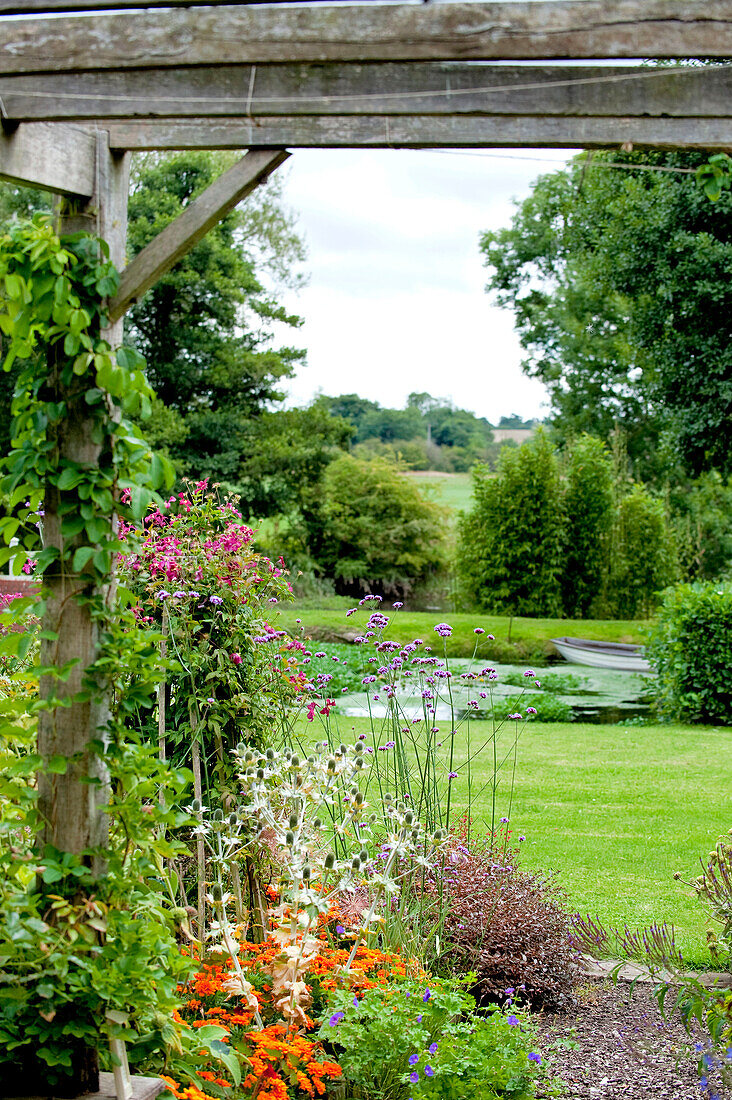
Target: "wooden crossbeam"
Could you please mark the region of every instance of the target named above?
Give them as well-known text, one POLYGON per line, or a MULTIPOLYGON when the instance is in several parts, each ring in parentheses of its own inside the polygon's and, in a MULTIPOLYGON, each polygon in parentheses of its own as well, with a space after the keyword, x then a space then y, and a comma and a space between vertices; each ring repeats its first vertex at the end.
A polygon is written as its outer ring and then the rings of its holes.
POLYGON ((607 148, 630 142, 644 147, 732 149, 732 119, 569 118, 525 116, 415 116, 391 118, 380 116, 307 117, 254 121, 250 119, 133 122, 108 124, 111 147, 133 151, 191 149, 240 149, 248 146, 322 148, 366 147, 375 148, 444 148, 518 147, 607 148))
POLYGON ((709 67, 525 66, 446 62, 418 62, 410 63, 344 63, 253 66, 206 66, 190 69, 158 69, 0 77, 0 96, 7 116, 13 120, 91 120, 240 116, 246 111, 255 118, 310 115, 453 115, 457 114, 676 117, 730 117, 732 113, 732 64, 709 67))
POLYGON ((0 179, 19 184, 24 184, 63 195, 88 200, 95 191, 96 141, 93 133, 74 127, 56 123, 30 123, 21 125, 14 132, 4 132, 0 127, 0 179))
MULTIPOLYGON (((206 6, 227 2, 227 0, 144 0, 144 4, 139 0, 0 0, 0 15, 63 13, 67 12, 117 10, 128 8, 189 7, 197 5, 206 6)), ((291 0, 236 0, 241 4, 271 3, 275 4, 291 2, 291 0)), ((349 2, 349 0, 328 0, 328 2, 349 2)), ((316 0, 316 2, 325 2, 325 0, 316 0)))
POLYGON ((0 24, 0 73, 17 73, 175 67, 206 64, 347 61, 447 60, 732 57, 732 9, 729 0, 576 0, 487 3, 471 0, 455 4, 268 5, 220 6, 153 12, 3 20, 0 24))
POLYGON ((114 322, 207 233, 218 222, 235 206, 269 176, 290 154, 284 150, 271 151, 251 150, 236 164, 224 173, 199 196, 185 208, 183 212, 137 255, 122 273, 120 288, 117 295, 109 304, 109 319, 114 322))

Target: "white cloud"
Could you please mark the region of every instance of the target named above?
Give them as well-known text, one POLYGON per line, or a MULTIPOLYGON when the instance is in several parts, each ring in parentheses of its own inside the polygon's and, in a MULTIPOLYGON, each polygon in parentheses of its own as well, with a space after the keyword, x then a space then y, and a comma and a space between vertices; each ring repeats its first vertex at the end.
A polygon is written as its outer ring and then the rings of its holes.
POLYGON ((291 403, 306 403, 318 390, 331 394, 353 391, 389 406, 400 406, 412 390, 425 390, 495 421, 504 414, 544 415, 545 389, 520 372, 521 353, 510 312, 493 307, 484 291, 485 275, 478 247, 480 232, 509 224, 513 198, 524 198, 537 174, 564 163, 568 155, 556 150, 471 155, 432 151, 298 150, 292 155, 284 198, 297 213, 309 247, 310 286, 289 304, 306 320, 296 340, 308 349, 308 364, 289 385, 291 403))

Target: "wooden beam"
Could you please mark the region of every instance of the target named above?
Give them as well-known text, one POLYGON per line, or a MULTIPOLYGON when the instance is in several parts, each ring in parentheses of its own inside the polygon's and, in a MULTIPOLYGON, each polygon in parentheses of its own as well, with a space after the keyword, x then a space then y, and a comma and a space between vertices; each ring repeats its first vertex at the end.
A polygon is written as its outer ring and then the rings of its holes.
POLYGON ((0 24, 0 73, 11 73, 155 68, 213 64, 341 60, 346 61, 453 60, 732 57, 732 9, 729 0, 600 0, 521 0, 489 3, 471 0, 461 3, 328 5, 231 5, 153 12, 3 20, 0 24))
POLYGON ((303 148, 447 148, 518 147, 606 148, 630 142, 644 147, 732 149, 732 119, 569 118, 525 116, 418 116, 390 118, 381 116, 342 116, 323 118, 310 117, 261 120, 242 119, 170 122, 166 120, 109 124, 110 142, 114 148, 134 151, 190 149, 239 149, 249 146, 303 148))
POLYGON ((285 150, 270 151, 252 150, 204 191, 169 225, 135 257, 123 272, 119 292, 110 303, 109 316, 113 323, 184 255, 222 218, 291 155, 285 150))
POLYGON ((94 133, 77 128, 56 123, 30 123, 21 125, 14 132, 4 132, 0 127, 0 179, 19 184, 24 184, 74 198, 89 199, 94 192, 95 180, 96 146, 94 133))
POLYGON ((247 112, 256 118, 309 115, 454 115, 458 114, 677 117, 732 117, 732 64, 709 67, 524 66, 453 62, 415 62, 411 63, 342 63, 253 66, 207 66, 189 69, 160 69, 0 77, 0 93, 7 117, 14 121, 51 120, 235 117, 247 112))
MULTIPOLYGON (((131 8, 186 7, 224 3, 231 0, 144 0, 144 5, 138 0, 0 0, 0 15, 61 13, 72 12, 87 12, 131 8)), ((240 4, 271 3, 288 3, 292 0, 236 0, 240 4)), ((350 0, 329 0, 329 2, 350 2, 350 0)))

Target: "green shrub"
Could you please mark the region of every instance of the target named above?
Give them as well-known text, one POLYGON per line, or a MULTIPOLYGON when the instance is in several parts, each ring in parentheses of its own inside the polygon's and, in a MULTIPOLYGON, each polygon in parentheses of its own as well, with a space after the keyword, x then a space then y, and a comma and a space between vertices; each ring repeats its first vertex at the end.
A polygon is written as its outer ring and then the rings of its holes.
POLYGON ((379 460, 363 461, 344 454, 329 465, 323 479, 323 489, 321 546, 317 555, 320 566, 334 579, 338 593, 386 592, 403 595, 441 572, 445 566, 445 536, 447 524, 440 506, 423 498, 418 487, 410 479, 400 475, 394 466, 379 460))
POLYGON ((716 723, 732 726, 732 681, 729 676, 732 665, 732 585, 678 585, 666 591, 659 613, 657 625, 648 647, 649 657, 657 672, 657 707, 665 717, 682 721, 716 723))
POLYGON ((710 471, 689 485, 685 485, 674 492, 671 501, 674 512, 674 529, 678 549, 681 578, 688 581, 718 580, 732 575, 732 477, 724 479, 718 471, 710 471))
POLYGON ((320 1030, 320 1038, 332 1045, 343 1072, 347 1096, 366 1100, 476 1100, 496 1100, 500 1097, 524 1098, 533 1095, 532 1083, 538 1074, 541 1058, 536 1052, 536 1033, 521 1010, 504 1011, 492 1004, 485 1015, 476 1015, 474 998, 464 993, 459 982, 430 977, 423 984, 409 979, 386 987, 369 989, 360 999, 347 990, 334 991, 329 1000, 330 1017, 320 1030))
POLYGON ((660 591, 675 579, 675 559, 673 542, 663 501, 653 496, 642 486, 634 484, 629 493, 619 501, 614 534, 609 596, 618 618, 650 617, 654 611, 660 591))
POLYGON ((485 466, 476 466, 474 474, 474 507, 460 521, 457 571, 464 597, 468 603, 489 611, 526 616, 553 616, 559 613, 562 560, 562 507, 558 463, 551 443, 540 430, 533 439, 519 448, 502 450, 495 478, 485 466))
POLYGON ((564 511, 565 518, 564 535, 565 552, 562 579, 562 599, 564 614, 572 618, 588 618, 593 603, 601 592, 607 579, 610 541, 614 515, 613 469, 611 455, 602 441, 589 435, 584 435, 573 444, 565 459, 564 511))

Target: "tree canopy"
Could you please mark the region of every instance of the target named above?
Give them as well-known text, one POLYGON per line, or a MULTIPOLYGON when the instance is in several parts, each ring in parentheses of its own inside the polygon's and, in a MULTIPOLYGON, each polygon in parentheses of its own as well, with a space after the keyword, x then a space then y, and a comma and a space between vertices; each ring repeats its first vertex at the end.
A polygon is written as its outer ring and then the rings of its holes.
POLYGON ((587 431, 606 439, 616 424, 625 429, 636 475, 654 477, 676 459, 692 477, 707 469, 732 469, 732 194, 727 190, 712 204, 693 173, 708 158, 702 153, 642 153, 582 154, 568 169, 539 177, 529 197, 518 205, 510 228, 484 234, 480 243, 490 275, 488 285, 500 304, 512 307, 525 356, 524 371, 547 385, 554 408, 554 423, 561 439, 587 431), (658 172, 639 167, 650 163, 658 172))
MULTIPOLYGON (((276 289, 297 280, 295 269, 305 255, 291 217, 282 208, 275 183, 228 214, 130 310, 127 323, 128 336, 144 356, 158 402, 151 427, 154 443, 166 445, 182 473, 208 476, 236 487, 241 477, 249 422, 283 397, 278 385, 291 375, 305 353, 290 347, 273 347, 272 322, 282 322, 296 328, 301 322, 276 303, 276 289)), ((130 195, 128 245, 131 256, 140 251, 231 163, 231 153, 185 153, 168 156, 150 154, 135 161, 130 195)))

